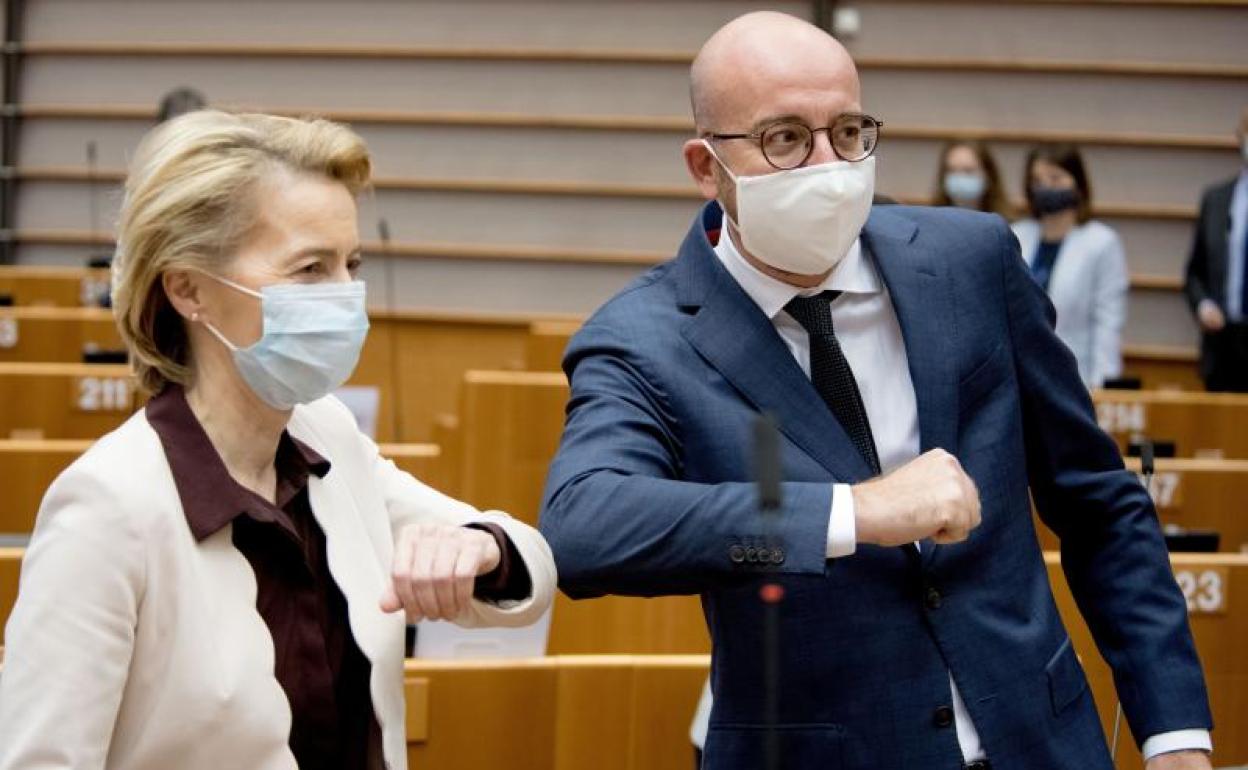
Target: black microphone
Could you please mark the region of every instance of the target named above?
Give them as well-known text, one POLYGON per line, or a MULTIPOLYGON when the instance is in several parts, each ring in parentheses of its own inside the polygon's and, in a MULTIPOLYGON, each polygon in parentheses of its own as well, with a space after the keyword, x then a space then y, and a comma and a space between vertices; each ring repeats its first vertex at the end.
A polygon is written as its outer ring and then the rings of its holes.
POLYGON ((399 396, 399 387, 400 381, 398 325, 394 322, 397 311, 397 285, 394 274, 394 257, 391 253, 391 231, 387 220, 383 217, 378 217, 377 228, 380 244, 381 258, 384 265, 386 309, 390 316, 389 344, 390 366, 390 381, 388 394, 383 388, 383 398, 390 398, 392 402, 392 441, 401 441, 403 420, 402 400, 399 396))
MULTIPOLYGON (((765 568, 774 571, 778 566, 779 547, 773 537, 775 518, 779 515, 782 503, 782 469, 778 423, 772 414, 762 413, 755 418, 753 427, 754 449, 754 467, 765 545, 760 549, 765 568)), ((760 590, 760 598, 764 606, 763 668, 764 742, 764 770, 780 770, 782 762, 779 740, 780 672, 780 609, 784 594, 783 588, 774 578, 765 581, 760 590)))
POLYGON ((87 140, 86 147, 87 175, 89 215, 89 225, 92 236, 99 231, 99 216, 96 198, 96 187, 98 171, 97 162, 98 164, 97 144, 95 140, 87 140))
POLYGON ((1154 461, 1154 445, 1152 441, 1148 439, 1144 439, 1140 446, 1141 467, 1142 473, 1145 477, 1146 481, 1151 479, 1155 472, 1154 461))

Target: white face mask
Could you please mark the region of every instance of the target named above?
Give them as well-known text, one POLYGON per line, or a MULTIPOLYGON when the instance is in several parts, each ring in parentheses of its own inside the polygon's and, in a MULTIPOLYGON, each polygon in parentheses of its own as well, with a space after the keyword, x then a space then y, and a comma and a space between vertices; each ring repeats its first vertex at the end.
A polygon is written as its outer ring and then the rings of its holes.
POLYGON ((875 180, 875 157, 857 162, 834 162, 756 176, 737 177, 720 159, 708 142, 703 142, 736 185, 737 227, 745 250, 770 266, 789 273, 808 276, 826 274, 845 257, 860 234, 870 212, 875 180))
POLYGON ((246 348, 239 348, 207 321, 200 322, 231 351, 239 374, 261 400, 278 409, 287 409, 319 399, 343 384, 353 373, 369 328, 366 310, 364 282, 271 285, 257 292, 216 275, 205 273, 221 284, 262 300, 263 332, 260 340, 246 348))

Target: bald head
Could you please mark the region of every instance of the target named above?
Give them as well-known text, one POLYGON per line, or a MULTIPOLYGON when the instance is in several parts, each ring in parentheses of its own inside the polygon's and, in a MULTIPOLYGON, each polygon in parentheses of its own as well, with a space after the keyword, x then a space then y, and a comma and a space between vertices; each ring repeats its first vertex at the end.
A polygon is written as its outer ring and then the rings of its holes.
POLYGON ((764 100, 782 90, 792 92, 794 96, 825 90, 839 91, 856 106, 861 97, 856 68, 846 49, 826 32, 803 20, 779 12, 761 11, 743 15, 727 23, 711 36, 700 50, 691 67, 691 99, 695 122, 699 133, 710 131, 740 131, 748 128, 738 123, 748 115, 753 117, 764 105, 764 100))

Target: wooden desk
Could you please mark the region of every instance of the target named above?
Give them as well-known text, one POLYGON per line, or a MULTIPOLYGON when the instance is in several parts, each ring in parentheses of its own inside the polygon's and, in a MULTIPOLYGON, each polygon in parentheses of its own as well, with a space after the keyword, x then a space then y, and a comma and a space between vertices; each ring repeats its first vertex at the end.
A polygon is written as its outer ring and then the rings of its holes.
POLYGON ((526 368, 532 371, 560 371, 563 354, 571 338, 583 323, 578 320, 566 321, 539 321, 531 324, 526 344, 526 368))
POLYGON ((117 427, 143 402, 126 365, 54 363, 9 363, 0 363, 0 418, 0 438, 95 439, 117 427))
POLYGON ((688 770, 693 760, 688 730, 709 666, 709 656, 618 656, 568 656, 490 661, 406 661, 410 717, 415 694, 417 723, 409 722, 409 763, 416 768, 453 768, 457 770, 492 770, 501 767, 523 770, 688 770), (423 740, 412 740, 413 733, 428 736, 423 740))
POLYGON ((1202 456, 1207 453, 1217 453, 1226 458, 1248 458, 1248 394, 1233 394, 1182 392, 1098 390, 1093 394, 1099 424, 1117 440, 1124 452, 1132 436, 1145 435, 1155 440, 1172 440, 1176 442, 1176 455, 1182 457, 1202 456))
POLYGON ((569 395, 565 377, 558 372, 474 371, 464 373, 459 411, 459 493, 463 499, 481 508, 499 508, 526 522, 536 525, 547 468, 557 449, 562 432, 564 409, 569 395))
MULTIPOLYGON (((1213 529, 1221 534, 1220 550, 1224 552, 1240 552, 1248 543, 1248 471, 1248 461, 1187 458, 1160 458, 1156 460, 1156 471, 1152 483, 1153 498, 1163 525, 1172 524, 1188 529, 1213 529)), ((1037 525, 1042 547, 1047 550, 1057 550, 1058 539, 1037 520, 1037 525)), ((1127 458, 1127 467, 1138 473, 1140 465, 1138 458, 1127 458)))
POLYGON ((110 310, 99 308, 75 307, 0 307, 0 361, 81 363, 84 350, 124 350, 110 310))
MULTIPOLYGON (((1248 733, 1243 728, 1248 722, 1248 655, 1243 654, 1248 641, 1248 554, 1175 554, 1170 561, 1189 599, 1191 626, 1208 684, 1216 729, 1214 733, 1216 765, 1222 767, 1248 764, 1248 733)), ((1045 556, 1058 607, 1088 676, 1106 734, 1111 736, 1117 702, 1111 674, 1097 651, 1066 584, 1057 553, 1048 552, 1045 556)), ((1124 721, 1117 762, 1119 770, 1140 770, 1144 765, 1124 721)))
POLYGON ((0 293, 13 296, 13 304, 22 306, 45 305, 68 307, 97 305, 100 297, 106 296, 110 285, 109 270, 66 267, 14 266, 0 266, 0 293))

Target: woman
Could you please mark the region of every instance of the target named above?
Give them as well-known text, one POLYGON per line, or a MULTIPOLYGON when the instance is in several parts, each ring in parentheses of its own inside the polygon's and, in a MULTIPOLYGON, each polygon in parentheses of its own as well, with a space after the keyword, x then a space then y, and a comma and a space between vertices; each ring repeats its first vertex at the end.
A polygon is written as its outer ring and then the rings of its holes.
POLYGON ((54 482, 45 497, 23 566, 20 594, 6 632, 8 651, 0 687, 0 767, 152 768, 405 768, 402 668, 405 618, 443 618, 465 625, 521 625, 533 622, 551 603, 555 577, 551 553, 537 532, 499 513, 480 513, 425 486, 387 461, 330 392, 351 375, 367 332, 355 198, 369 180, 370 158, 359 136, 333 123, 204 111, 188 114, 154 129, 137 151, 126 186, 114 270, 113 308, 140 382, 154 396, 144 409, 92 447, 54 482))
POLYGON ((978 141, 952 141, 943 148, 933 198, 934 204, 940 206, 955 206, 997 214, 1008 220, 1013 220, 1014 212, 1004 192, 997 164, 986 145, 978 141))
POLYGON ((1083 382, 1090 388, 1100 387, 1106 380, 1119 377, 1122 371, 1121 334, 1126 318, 1129 278, 1124 250, 1118 235, 1108 226, 1091 218, 1091 188, 1079 150, 1072 145, 1048 145, 1036 148, 1027 156, 1024 179, 1031 218, 1014 223, 1013 229, 1032 274, 1049 295, 1056 309, 1056 333, 1074 353, 1083 382))

